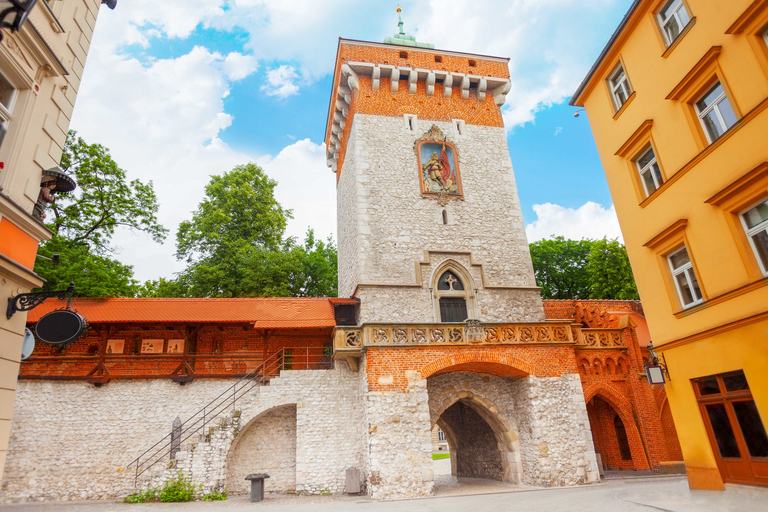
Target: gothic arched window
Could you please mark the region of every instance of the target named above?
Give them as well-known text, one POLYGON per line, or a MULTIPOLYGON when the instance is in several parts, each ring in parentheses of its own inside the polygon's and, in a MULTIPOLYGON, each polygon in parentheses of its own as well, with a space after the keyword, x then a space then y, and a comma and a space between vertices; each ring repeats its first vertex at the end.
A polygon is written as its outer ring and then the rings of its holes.
POLYGON ((439 295, 440 322, 462 322, 468 319, 466 294, 464 285, 462 281, 454 272, 447 270, 438 278, 437 288, 439 295))

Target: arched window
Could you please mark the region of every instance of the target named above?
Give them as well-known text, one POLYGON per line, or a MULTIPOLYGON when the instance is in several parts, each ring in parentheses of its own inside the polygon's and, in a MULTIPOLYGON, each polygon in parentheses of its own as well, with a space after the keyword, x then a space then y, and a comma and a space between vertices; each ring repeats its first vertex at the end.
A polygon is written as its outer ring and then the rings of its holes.
POLYGON ((465 294, 465 287, 461 280, 454 272, 447 270, 442 274, 438 280, 437 287, 438 292, 443 292, 439 298, 440 318, 440 322, 464 322, 468 317, 467 306, 465 294))

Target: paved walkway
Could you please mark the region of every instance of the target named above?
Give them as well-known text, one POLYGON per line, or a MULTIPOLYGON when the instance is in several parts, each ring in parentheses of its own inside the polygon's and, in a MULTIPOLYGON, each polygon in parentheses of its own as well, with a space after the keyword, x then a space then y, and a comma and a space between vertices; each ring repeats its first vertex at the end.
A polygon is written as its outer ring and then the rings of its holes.
POLYGON ((198 502, 179 504, 129 504, 93 501, 6 505, 0 507, 5 512, 201 512, 224 510, 230 512, 260 511, 267 512, 348 512, 361 510, 365 512, 447 512, 451 511, 516 512, 704 512, 768 512, 768 489, 744 488, 722 492, 716 491, 690 491, 683 476, 629 479, 625 480, 610 480, 598 485, 549 489, 536 489, 507 486, 507 491, 490 494, 470 495, 376 502, 360 497, 334 496, 310 496, 268 495, 262 503, 249 503, 247 496, 236 496, 221 502, 198 502))

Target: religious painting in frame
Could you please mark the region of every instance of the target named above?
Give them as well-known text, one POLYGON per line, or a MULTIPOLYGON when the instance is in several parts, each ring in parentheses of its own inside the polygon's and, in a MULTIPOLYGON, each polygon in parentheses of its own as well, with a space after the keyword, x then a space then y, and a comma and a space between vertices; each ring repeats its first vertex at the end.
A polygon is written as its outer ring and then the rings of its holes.
POLYGON ((172 354, 182 354, 184 351, 184 339, 169 339, 168 342, 167 353, 172 354))
POLYGON ((418 140, 415 147, 420 173, 421 193, 425 195, 431 195, 443 198, 463 198, 463 193, 458 162, 458 154, 454 145, 446 140, 446 136, 434 125, 425 136, 418 140))
POLYGON ((164 339, 143 339, 141 346, 141 353, 162 353, 163 351, 164 339))
POLYGON ((107 349, 106 354, 123 354, 124 351, 125 341, 124 339, 109 339, 107 343, 107 349))

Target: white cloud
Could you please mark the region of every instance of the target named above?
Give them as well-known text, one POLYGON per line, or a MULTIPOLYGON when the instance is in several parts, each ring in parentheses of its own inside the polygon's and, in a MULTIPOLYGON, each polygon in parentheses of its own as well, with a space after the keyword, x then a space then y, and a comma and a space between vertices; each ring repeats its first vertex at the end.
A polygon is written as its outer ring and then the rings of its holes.
POLYGON ((278 184, 275 193, 277 200, 286 208, 293 210, 293 220, 289 221, 287 235, 294 236, 303 241, 308 227, 314 228, 316 236, 325 239, 336 233, 336 177, 327 167, 325 161, 325 146, 313 143, 308 139, 304 139, 287 146, 274 158, 267 156, 256 161, 278 184))
POLYGON ((559 126, 555 128, 554 136, 556 136, 563 131, 563 127, 559 126))
POLYGON ((576 209, 549 203, 533 205, 533 209, 537 216, 536 220, 526 226, 526 232, 529 243, 545 238, 550 238, 554 236, 562 236, 567 239, 579 240, 585 238, 589 239, 616 238, 623 241, 614 206, 605 208, 598 204, 590 201, 576 209))
POLYGON ((268 96, 276 96, 281 99, 297 94, 299 90, 299 86, 295 82, 300 78, 293 66, 282 65, 277 68, 268 70, 266 74, 266 83, 261 88, 268 96))
POLYGON ((256 156, 235 151, 219 138, 221 131, 232 125, 233 115, 225 111, 223 99, 229 94, 231 82, 243 78, 256 69, 256 59, 238 53, 222 54, 197 46, 185 55, 143 63, 136 58, 119 54, 107 41, 114 37, 104 15, 97 26, 81 85, 71 126, 89 143, 99 143, 109 147, 114 158, 128 173, 129 179, 153 180, 160 207, 157 218, 172 231, 165 244, 155 244, 146 236, 123 232, 117 234, 115 242, 121 249, 120 260, 135 267, 136 277, 141 280, 170 275, 183 267, 175 258, 175 229, 179 222, 187 218, 199 202, 210 176, 230 170, 233 166, 255 160, 256 156))
POLYGON ((253 56, 240 54, 236 52, 232 52, 225 57, 223 68, 226 75, 231 81, 239 81, 253 73, 258 69, 258 64, 256 60, 253 56))
MULTIPOLYGON (((432 0, 417 5, 415 18, 419 21, 418 39, 434 43, 440 48, 490 55, 510 57, 510 69, 512 84, 503 112, 506 125, 510 129, 534 120, 537 111, 562 101, 572 94, 585 74, 604 41, 588 36, 600 28, 606 28, 605 9, 628 2, 616 0, 460 0, 432 0)), ((414 17, 409 10, 408 19, 414 17)))
MULTIPOLYGON (((503 113, 508 129, 533 121, 537 111, 562 101, 572 94, 610 33, 616 20, 606 20, 606 13, 627 0, 439 0, 426 2, 404 1, 405 31, 442 49, 510 57, 512 85, 503 113), (596 33, 605 33, 604 39, 587 36, 596 33)), ((339 36, 357 39, 379 41, 396 30, 396 15, 388 4, 347 0, 167 0, 159 3, 152 0, 132 0, 119 8, 120 14, 107 21, 113 47, 128 43, 147 44, 159 32, 168 37, 186 38, 196 26, 224 30, 242 29, 251 36, 245 46, 257 60, 292 65, 276 67, 275 73, 285 73, 289 68, 305 81, 310 82, 321 78, 331 71, 339 36)), ((284 78, 279 85, 265 84, 265 89, 279 98, 298 92, 296 77, 284 78)))

